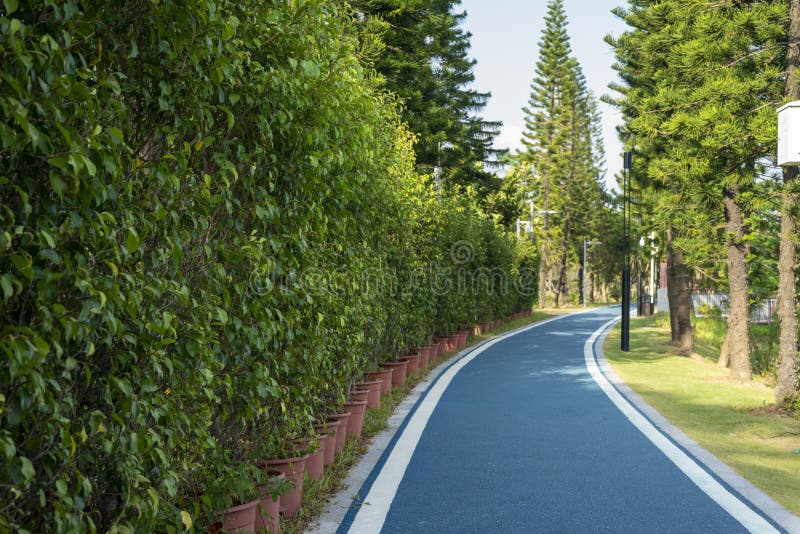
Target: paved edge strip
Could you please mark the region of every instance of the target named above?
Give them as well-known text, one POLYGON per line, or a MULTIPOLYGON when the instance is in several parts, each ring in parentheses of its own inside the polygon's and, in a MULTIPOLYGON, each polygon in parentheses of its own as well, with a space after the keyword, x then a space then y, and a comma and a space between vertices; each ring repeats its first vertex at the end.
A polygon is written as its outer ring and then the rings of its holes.
MULTIPOLYGON (((394 447, 421 405, 443 374, 467 357, 471 356, 470 361, 488 347, 519 333, 568 317, 591 312, 603 308, 590 308, 532 323, 483 341, 462 351, 434 368, 424 380, 418 384, 400 404, 387 422, 388 428, 377 434, 365 455, 350 471, 343 483, 344 489, 339 491, 327 506, 321 517, 307 530, 307 534, 332 534, 336 532, 358 532, 351 527, 361 508, 376 506, 367 500, 371 489, 389 458, 394 447), (351 488, 361 488, 354 494, 351 488)), ((382 514, 381 526, 391 504, 391 500, 382 514)), ((368 532, 376 532, 381 528, 372 526, 368 532)), ((396 490, 401 480, 397 480, 392 496, 396 490)), ((425 421, 431 416, 429 412, 425 421)))
POLYGON ((800 534, 800 519, 742 477, 668 421, 634 392, 618 377, 609 364, 602 349, 602 345, 611 328, 620 319, 615 319, 605 324, 592 335, 583 348, 586 366, 592 377, 618 409, 697 486, 751 532, 777 532, 776 525, 792 534, 800 534), (729 486, 767 517, 770 522, 725 488, 715 477, 729 486))

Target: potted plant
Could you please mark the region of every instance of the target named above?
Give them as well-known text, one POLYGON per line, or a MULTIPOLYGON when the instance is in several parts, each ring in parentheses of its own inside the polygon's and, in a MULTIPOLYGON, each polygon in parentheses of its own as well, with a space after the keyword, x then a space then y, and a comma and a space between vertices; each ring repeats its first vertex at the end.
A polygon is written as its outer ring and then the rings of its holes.
POLYGON ((419 371, 420 365, 419 367, 420 354, 416 354, 412 352, 407 355, 400 358, 400 361, 407 361, 407 369, 406 374, 408 377, 415 376, 419 371))
POLYGON ((391 393, 393 382, 392 378, 394 369, 386 369, 380 368, 375 370, 364 372, 364 380, 369 381, 381 380, 381 394, 387 394, 391 393))
POLYGON ((260 502, 256 512, 254 527, 256 534, 268 533, 273 534, 279 534, 280 528, 279 511, 280 513, 280 499, 281 495, 291 490, 291 484, 287 482, 285 474, 279 471, 267 469, 264 473, 264 480, 259 484, 258 488, 261 495, 260 502))
POLYGON ((322 477, 324 470, 324 452, 325 441, 321 440, 315 436, 292 440, 292 443, 297 446, 298 452, 305 453, 308 457, 305 464, 305 471, 310 478, 317 479, 322 477))
POLYGON ((347 424, 346 435, 355 438, 356 440, 360 439, 363 426, 365 419, 367 404, 367 400, 359 401, 351 400, 343 404, 343 408, 345 411, 350 413, 347 424))
POLYGON ((335 421, 339 423, 336 426, 335 449, 335 453, 337 454, 343 450, 345 445, 347 432, 347 427, 350 416, 350 412, 342 412, 329 415, 325 418, 327 423, 335 421))
POLYGON ((370 381, 356 382, 355 387, 359 389, 367 389, 369 392, 367 398, 367 407, 370 409, 376 410, 380 409, 381 403, 381 396, 382 380, 374 380, 370 381))
POLYGON ((295 516, 302 503, 303 475, 305 471, 305 465, 308 455, 299 453, 293 448, 288 448, 283 458, 267 460, 260 464, 262 468, 276 470, 284 474, 287 479, 293 482, 291 489, 280 496, 280 509, 286 517, 291 518, 295 516))
POLYGON ((319 434, 319 438, 325 442, 323 455, 324 459, 324 466, 332 465, 335 461, 336 448, 337 444, 336 436, 341 422, 337 420, 331 422, 330 420, 325 422, 314 425, 314 430, 319 434))
POLYGON ((398 387, 403 387, 405 383, 408 362, 403 360, 399 361, 383 362, 380 367, 393 370, 391 379, 392 381, 392 385, 398 387))

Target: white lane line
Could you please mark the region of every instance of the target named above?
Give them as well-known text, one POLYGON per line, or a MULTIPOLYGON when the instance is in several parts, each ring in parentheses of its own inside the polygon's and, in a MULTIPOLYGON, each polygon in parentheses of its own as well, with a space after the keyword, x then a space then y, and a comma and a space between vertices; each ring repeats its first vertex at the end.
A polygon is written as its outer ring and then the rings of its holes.
POLYGON ((480 354, 497 343, 515 335, 566 317, 594 311, 588 310, 565 316, 554 317, 502 335, 486 343, 467 354, 449 367, 427 393, 398 439, 385 463, 372 485, 348 531, 352 534, 372 534, 380 532, 398 488, 423 432, 435 408, 451 381, 460 370, 480 354))
POLYGON ((749 531, 757 533, 778 533, 778 530, 720 484, 690 457, 671 442, 618 392, 601 372, 595 359, 593 346, 598 337, 619 319, 614 318, 594 332, 584 345, 585 364, 592 377, 606 395, 638 430, 643 434, 696 485, 749 531))

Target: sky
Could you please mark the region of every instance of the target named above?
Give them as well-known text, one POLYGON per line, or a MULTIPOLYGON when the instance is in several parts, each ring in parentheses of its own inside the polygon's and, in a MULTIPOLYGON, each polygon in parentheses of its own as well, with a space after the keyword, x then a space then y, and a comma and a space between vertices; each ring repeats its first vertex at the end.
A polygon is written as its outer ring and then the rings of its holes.
MULTIPOLYGON (((495 140, 495 147, 514 150, 521 147, 520 139, 524 126, 522 108, 528 101, 547 5, 547 0, 464 0, 455 10, 468 12, 463 27, 472 34, 470 56, 476 60, 474 89, 483 92, 490 92, 492 96, 482 114, 484 120, 504 122, 501 133, 495 140)), ((627 5, 626 0, 564 0, 572 51, 582 66, 589 87, 597 97, 612 93, 607 84, 618 79, 612 67, 614 60, 613 49, 602 40, 607 33, 618 37, 627 27, 610 12, 614 7, 627 5)), ((600 103, 606 159, 606 184, 609 189, 616 188, 614 175, 622 168, 622 146, 614 129, 621 121, 618 111, 606 104, 600 103)))

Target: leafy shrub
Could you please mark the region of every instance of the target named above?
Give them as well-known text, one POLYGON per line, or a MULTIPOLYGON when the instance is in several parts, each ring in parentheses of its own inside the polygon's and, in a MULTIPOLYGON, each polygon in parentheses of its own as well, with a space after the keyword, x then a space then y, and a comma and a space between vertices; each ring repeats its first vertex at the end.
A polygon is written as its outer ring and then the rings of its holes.
POLYGON ((467 240, 474 249, 467 268, 519 268, 513 241, 480 211, 472 195, 441 195, 414 173, 412 140, 399 122, 392 96, 383 94, 358 62, 358 36, 344 5, 329 0, 253 1, 204 0, 193 2, 5 1, 0 24, 0 107, 6 120, 0 126, 0 286, 2 292, 0 394, 0 530, 78 532, 102 530, 171 532, 214 521, 219 510, 248 495, 260 475, 252 460, 285 454, 288 439, 308 434, 313 417, 335 407, 367 366, 442 332, 530 305, 530 299, 494 288, 486 295, 435 291, 437 278, 458 282, 451 255, 455 243, 467 240), (371 285, 374 272, 384 279, 371 285))
POLYGON ((700 316, 705 317, 716 320, 722 320, 722 313, 720 307, 710 305, 705 303, 698 306, 697 311, 697 315, 700 316))
POLYGON ((755 324, 751 325, 750 330, 751 352, 750 357, 753 373, 767 377, 776 377, 777 373, 778 357, 778 348, 779 330, 777 322, 770 324, 755 324))

